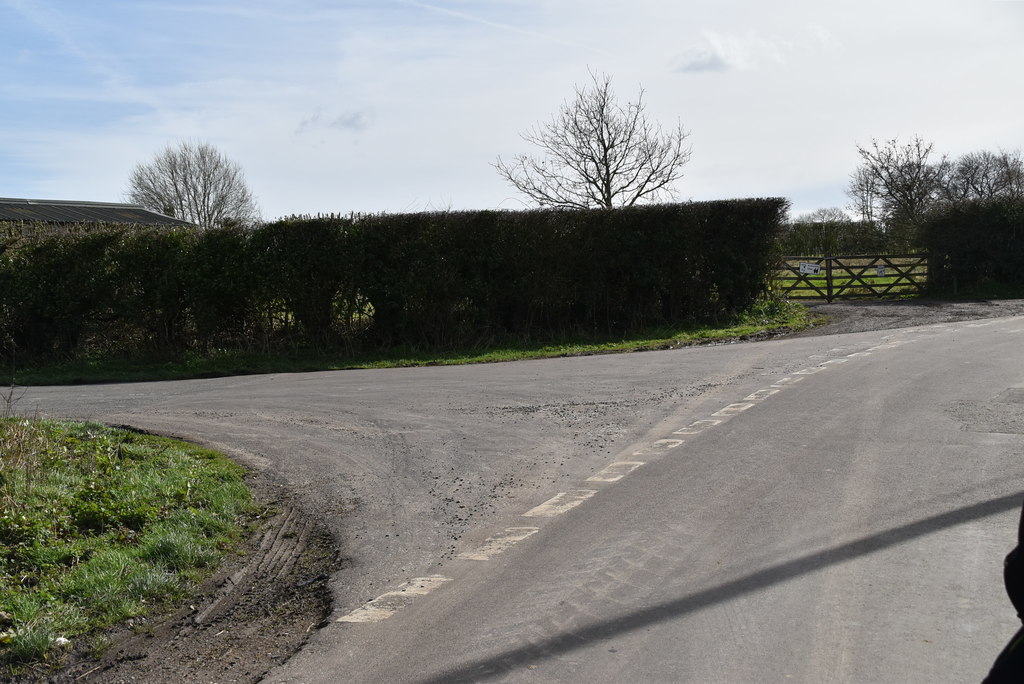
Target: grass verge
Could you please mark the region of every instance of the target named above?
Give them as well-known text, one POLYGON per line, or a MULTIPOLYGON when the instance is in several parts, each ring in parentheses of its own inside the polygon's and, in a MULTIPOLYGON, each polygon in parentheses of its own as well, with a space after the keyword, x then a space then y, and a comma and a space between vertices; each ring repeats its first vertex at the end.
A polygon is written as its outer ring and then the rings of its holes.
POLYGON ((169 439, 123 431, 96 424, 21 419, 8 416, 0 418, 0 669, 12 675, 28 667, 45 668, 77 639, 87 639, 98 630, 150 612, 186 595, 191 586, 211 572, 241 533, 240 519, 252 505, 241 467, 216 452, 169 439))
POLYGON ((50 385, 111 382, 167 380, 267 373, 483 363, 580 355, 663 349, 756 336, 760 334, 796 331, 813 325, 814 321, 803 305, 784 301, 766 300, 719 326, 696 325, 674 328, 658 328, 641 331, 627 338, 613 338, 593 335, 569 337, 542 343, 499 343, 483 347, 426 352, 410 348, 394 348, 373 354, 357 354, 300 352, 270 356, 233 352, 225 352, 170 361, 149 362, 105 359, 81 360, 62 364, 22 367, 16 371, 15 382, 21 385, 50 385))

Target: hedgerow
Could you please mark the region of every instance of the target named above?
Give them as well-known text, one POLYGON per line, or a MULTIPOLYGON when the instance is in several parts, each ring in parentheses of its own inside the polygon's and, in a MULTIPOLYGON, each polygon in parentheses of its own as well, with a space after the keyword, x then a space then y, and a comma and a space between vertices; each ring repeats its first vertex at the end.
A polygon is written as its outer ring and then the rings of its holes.
POLYGON ((364 216, 292 217, 247 230, 228 228, 208 230, 101 229, 18 240, 0 254, 0 337, 14 342, 22 357, 171 356, 222 349, 270 352, 299 348, 358 350, 393 345, 437 349, 480 344, 499 339, 530 340, 581 332, 624 334, 644 327, 718 321, 750 306, 764 289, 787 204, 783 199, 750 199, 583 211, 562 210, 442 212, 364 216))

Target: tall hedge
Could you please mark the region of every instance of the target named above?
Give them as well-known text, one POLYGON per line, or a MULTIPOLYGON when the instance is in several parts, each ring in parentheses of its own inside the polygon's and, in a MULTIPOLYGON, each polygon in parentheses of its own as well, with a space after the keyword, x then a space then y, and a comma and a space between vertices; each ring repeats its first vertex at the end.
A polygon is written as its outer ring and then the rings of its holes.
POLYGON ((929 286, 937 290, 961 289, 990 284, 1024 288, 1024 200, 1004 200, 972 201, 948 205, 935 210, 927 217, 923 226, 924 241, 931 256, 929 268, 929 286))
POLYGON ((785 199, 753 199, 586 211, 565 210, 444 212, 350 217, 292 217, 248 231, 231 228, 208 230, 95 230, 79 235, 46 236, 9 246, 0 258, 0 338, 10 338, 28 355, 135 354, 176 354, 220 348, 271 350, 298 347, 365 349, 370 346, 405 344, 433 348, 476 344, 500 338, 537 339, 578 331, 622 333, 646 326, 712 321, 749 306, 761 291, 773 265, 773 247, 788 206, 785 199))

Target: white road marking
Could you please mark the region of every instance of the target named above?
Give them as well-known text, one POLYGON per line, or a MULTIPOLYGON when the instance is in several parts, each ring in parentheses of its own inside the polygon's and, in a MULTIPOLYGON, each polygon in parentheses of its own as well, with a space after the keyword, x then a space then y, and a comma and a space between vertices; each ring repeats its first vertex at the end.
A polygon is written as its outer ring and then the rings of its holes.
POLYGON ((870 356, 872 352, 866 351, 856 352, 847 355, 847 358, 855 358, 859 357, 870 356))
POLYGON ((632 453, 632 456, 641 456, 655 453, 659 453, 668 451, 682 445, 685 440, 677 439, 661 439, 654 442, 649 447, 644 447, 632 453))
POLYGON ((337 622, 361 623, 380 622, 393 614, 418 597, 428 594, 445 583, 451 581, 448 577, 437 575, 415 578, 399 586, 396 590, 387 592, 368 602, 362 607, 338 619, 337 622))
POLYGON ((523 514, 524 517, 554 517, 566 512, 579 505, 597 493, 597 490, 589 490, 579 489, 559 493, 547 501, 532 509, 523 514))
POLYGON ((602 482, 614 482, 621 479, 645 463, 638 461, 624 461, 612 463, 591 477, 587 478, 587 481, 602 482))
POLYGON ((836 358, 824 362, 820 365, 824 366, 831 365, 835 365, 845 363, 849 360, 845 358, 836 358))
POLYGON ((713 416, 720 417, 729 417, 740 413, 754 406, 754 404, 748 402, 746 403, 733 403, 712 414, 713 416))
POLYGON ((800 382, 801 382, 805 379, 802 377, 785 377, 773 383, 772 387, 780 388, 800 382))
POLYGON ((744 401, 753 402, 762 401, 775 394, 781 391, 779 388, 771 388, 767 389, 761 389, 751 394, 744 398, 744 401))
POLYGON ((806 368, 799 370, 794 373, 796 375, 809 375, 817 373, 823 371, 827 369, 827 367, 822 365, 815 366, 806 368))
POLYGON ((671 434, 686 435, 692 435, 697 434, 707 429, 715 426, 721 423, 723 421, 716 419, 705 419, 696 421, 685 427, 675 431, 671 434))
POLYGON ((487 538, 482 546, 474 551, 459 554, 457 558, 472 560, 487 560, 501 553, 517 543, 538 532, 540 528, 532 527, 512 527, 495 536, 487 538))

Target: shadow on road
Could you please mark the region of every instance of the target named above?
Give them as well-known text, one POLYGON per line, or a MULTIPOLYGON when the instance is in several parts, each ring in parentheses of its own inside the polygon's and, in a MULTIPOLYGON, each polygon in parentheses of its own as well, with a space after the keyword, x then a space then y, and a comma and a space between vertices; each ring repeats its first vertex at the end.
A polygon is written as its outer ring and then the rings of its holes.
MULTIPOLYGON (((422 680, 422 684, 437 684, 457 682, 475 682, 499 676, 512 669, 583 648, 594 642, 682 616, 734 598, 820 570, 824 568, 892 547, 940 530, 1020 508, 1024 491, 936 515, 752 573, 736 580, 647 609, 635 611, 527 646, 509 650, 490 657, 458 665, 441 675, 422 680)), ((997 563, 1002 559, 992 559, 997 563)))

